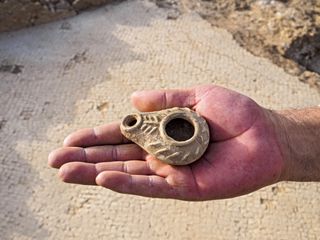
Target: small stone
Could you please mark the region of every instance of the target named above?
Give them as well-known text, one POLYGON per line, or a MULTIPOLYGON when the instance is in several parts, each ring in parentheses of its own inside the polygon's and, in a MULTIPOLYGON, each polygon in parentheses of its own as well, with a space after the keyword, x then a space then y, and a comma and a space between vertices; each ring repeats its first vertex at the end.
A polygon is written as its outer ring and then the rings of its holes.
POLYGON ((70 23, 66 21, 67 22, 63 22, 61 25, 60 29, 66 30, 70 30, 72 27, 70 23))
POLYGON ((8 72, 13 74, 17 74, 22 72, 23 65, 22 67, 22 65, 18 65, 14 64, 13 65, 9 64, 8 65, 4 64, 2 65, 0 65, 0 72, 8 72))
POLYGON ((175 20, 179 18, 180 14, 180 12, 178 11, 170 11, 167 16, 167 19, 170 20, 175 20))

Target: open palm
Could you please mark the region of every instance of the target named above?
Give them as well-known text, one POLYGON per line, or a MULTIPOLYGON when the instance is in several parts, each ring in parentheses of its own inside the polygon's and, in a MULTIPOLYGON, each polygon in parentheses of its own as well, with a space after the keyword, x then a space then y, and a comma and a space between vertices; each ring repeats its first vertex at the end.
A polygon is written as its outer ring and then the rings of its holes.
POLYGON ((277 142, 273 124, 270 118, 270 111, 261 107, 249 98, 233 91, 212 85, 204 85, 193 88, 178 90, 158 90, 137 92, 132 95, 132 102, 139 111, 154 111, 174 107, 189 107, 196 111, 207 120, 210 130, 210 142, 207 150, 200 160, 186 166, 173 166, 163 163, 147 153, 138 146, 130 142, 122 136, 120 132, 119 123, 113 123, 90 129, 83 129, 69 135, 64 142, 64 147, 53 151, 49 156, 49 165, 56 168, 60 168, 59 175, 63 181, 71 183, 99 185, 118 192, 151 197, 171 198, 187 200, 206 200, 233 197, 248 193, 280 180, 284 165, 281 151, 277 142))

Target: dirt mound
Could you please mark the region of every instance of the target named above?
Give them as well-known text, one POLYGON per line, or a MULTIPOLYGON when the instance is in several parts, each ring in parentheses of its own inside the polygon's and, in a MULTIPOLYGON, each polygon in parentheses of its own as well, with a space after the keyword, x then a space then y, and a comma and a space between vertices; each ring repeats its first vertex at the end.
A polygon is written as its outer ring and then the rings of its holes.
POLYGON ((198 4, 193 6, 200 15, 207 20, 214 26, 224 28, 233 34, 235 40, 242 46, 255 55, 265 57, 269 59, 274 63, 284 68, 288 73, 299 76, 300 80, 320 89, 320 2, 316 0, 281 0, 248 0, 244 1, 234 0, 226 0, 209 1, 201 0, 198 4))
POLYGON ((32 26, 38 24, 44 23, 55 20, 60 19, 67 17, 76 15, 81 10, 101 5, 113 1, 111 0, 9 0, 0 0, 0 32, 18 29, 24 27, 32 26))

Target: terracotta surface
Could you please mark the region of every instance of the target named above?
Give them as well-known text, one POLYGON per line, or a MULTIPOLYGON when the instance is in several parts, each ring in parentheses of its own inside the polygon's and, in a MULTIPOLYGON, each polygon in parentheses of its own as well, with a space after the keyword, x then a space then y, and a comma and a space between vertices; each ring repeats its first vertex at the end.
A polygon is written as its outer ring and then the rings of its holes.
POLYGON ((187 165, 199 159, 205 151, 209 143, 209 139, 210 135, 208 126, 205 120, 195 112, 187 108, 173 108, 155 112, 141 113, 135 113, 125 116, 120 127, 124 136, 136 143, 152 155, 166 163, 173 165, 187 165))
POLYGON ((232 199, 199 203, 145 198, 119 194, 98 187, 70 185, 60 182, 56 175, 57 171, 46 166, 48 153, 61 145, 65 136, 78 128, 89 127, 120 119, 128 113, 136 111, 130 106, 129 96, 134 90, 185 87, 203 83, 214 83, 234 89, 248 95, 264 106, 276 109, 308 106, 320 103, 320 97, 316 90, 301 82, 267 60, 253 56, 239 46, 226 31, 213 27, 191 11, 174 20, 167 19, 168 12, 148 2, 130 1, 85 13, 68 20, 10 33, 0 34, 0 98, 1 105, 0 120, 0 239, 12 239, 53 239, 160 239, 318 239, 320 235, 320 187, 318 183, 283 183, 267 187, 249 195, 232 199), (61 29, 61 25, 68 25, 68 29, 61 29))

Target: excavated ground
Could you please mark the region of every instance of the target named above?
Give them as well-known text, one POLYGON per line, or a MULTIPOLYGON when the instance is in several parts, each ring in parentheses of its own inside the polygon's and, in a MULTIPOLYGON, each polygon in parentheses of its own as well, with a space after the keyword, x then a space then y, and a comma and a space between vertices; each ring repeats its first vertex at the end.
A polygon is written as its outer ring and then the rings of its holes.
POLYGON ((233 34, 234 39, 242 46, 255 55, 265 57, 269 59, 274 63, 284 68, 288 73, 299 76, 300 80, 320 89, 320 1, 316 0, 284 0, 280 1, 262 0, 247 0, 243 1, 235 0, 219 0, 217 1, 201 1, 197 11, 213 25, 224 28, 233 34))
POLYGON ((90 8, 99 6, 103 4, 111 2, 115 2, 115 0, 0 0, 0 32, 5 31, 9 31, 18 29, 23 27, 27 27, 36 25, 76 15, 82 10, 90 8))
MULTIPOLYGON (((222 0, 153 0, 159 7, 166 8, 171 10, 168 15, 168 19, 177 19, 181 13, 192 10, 197 12, 214 26, 226 29, 231 33, 236 41, 254 55, 267 58, 277 65, 282 67, 285 71, 293 75, 298 76, 300 80, 320 90, 320 1, 316 0, 222 0)), ((116 1, 112 0, 16 0, 9 1, 5 0, 0 0, 0 32, 31 26, 75 15, 85 9, 116 1)), ((0 71, 19 71, 15 66, 7 66, 4 62, 0 67, 0 71)))
POLYGON ((177 9, 180 13, 190 10, 195 11, 214 26, 228 30, 239 44, 253 54, 257 56, 268 58, 275 64, 281 67, 288 73, 299 77, 300 81, 307 82, 310 86, 316 87, 320 92, 320 1, 316 0, 229 0, 155 0, 158 6, 168 8, 177 9))

